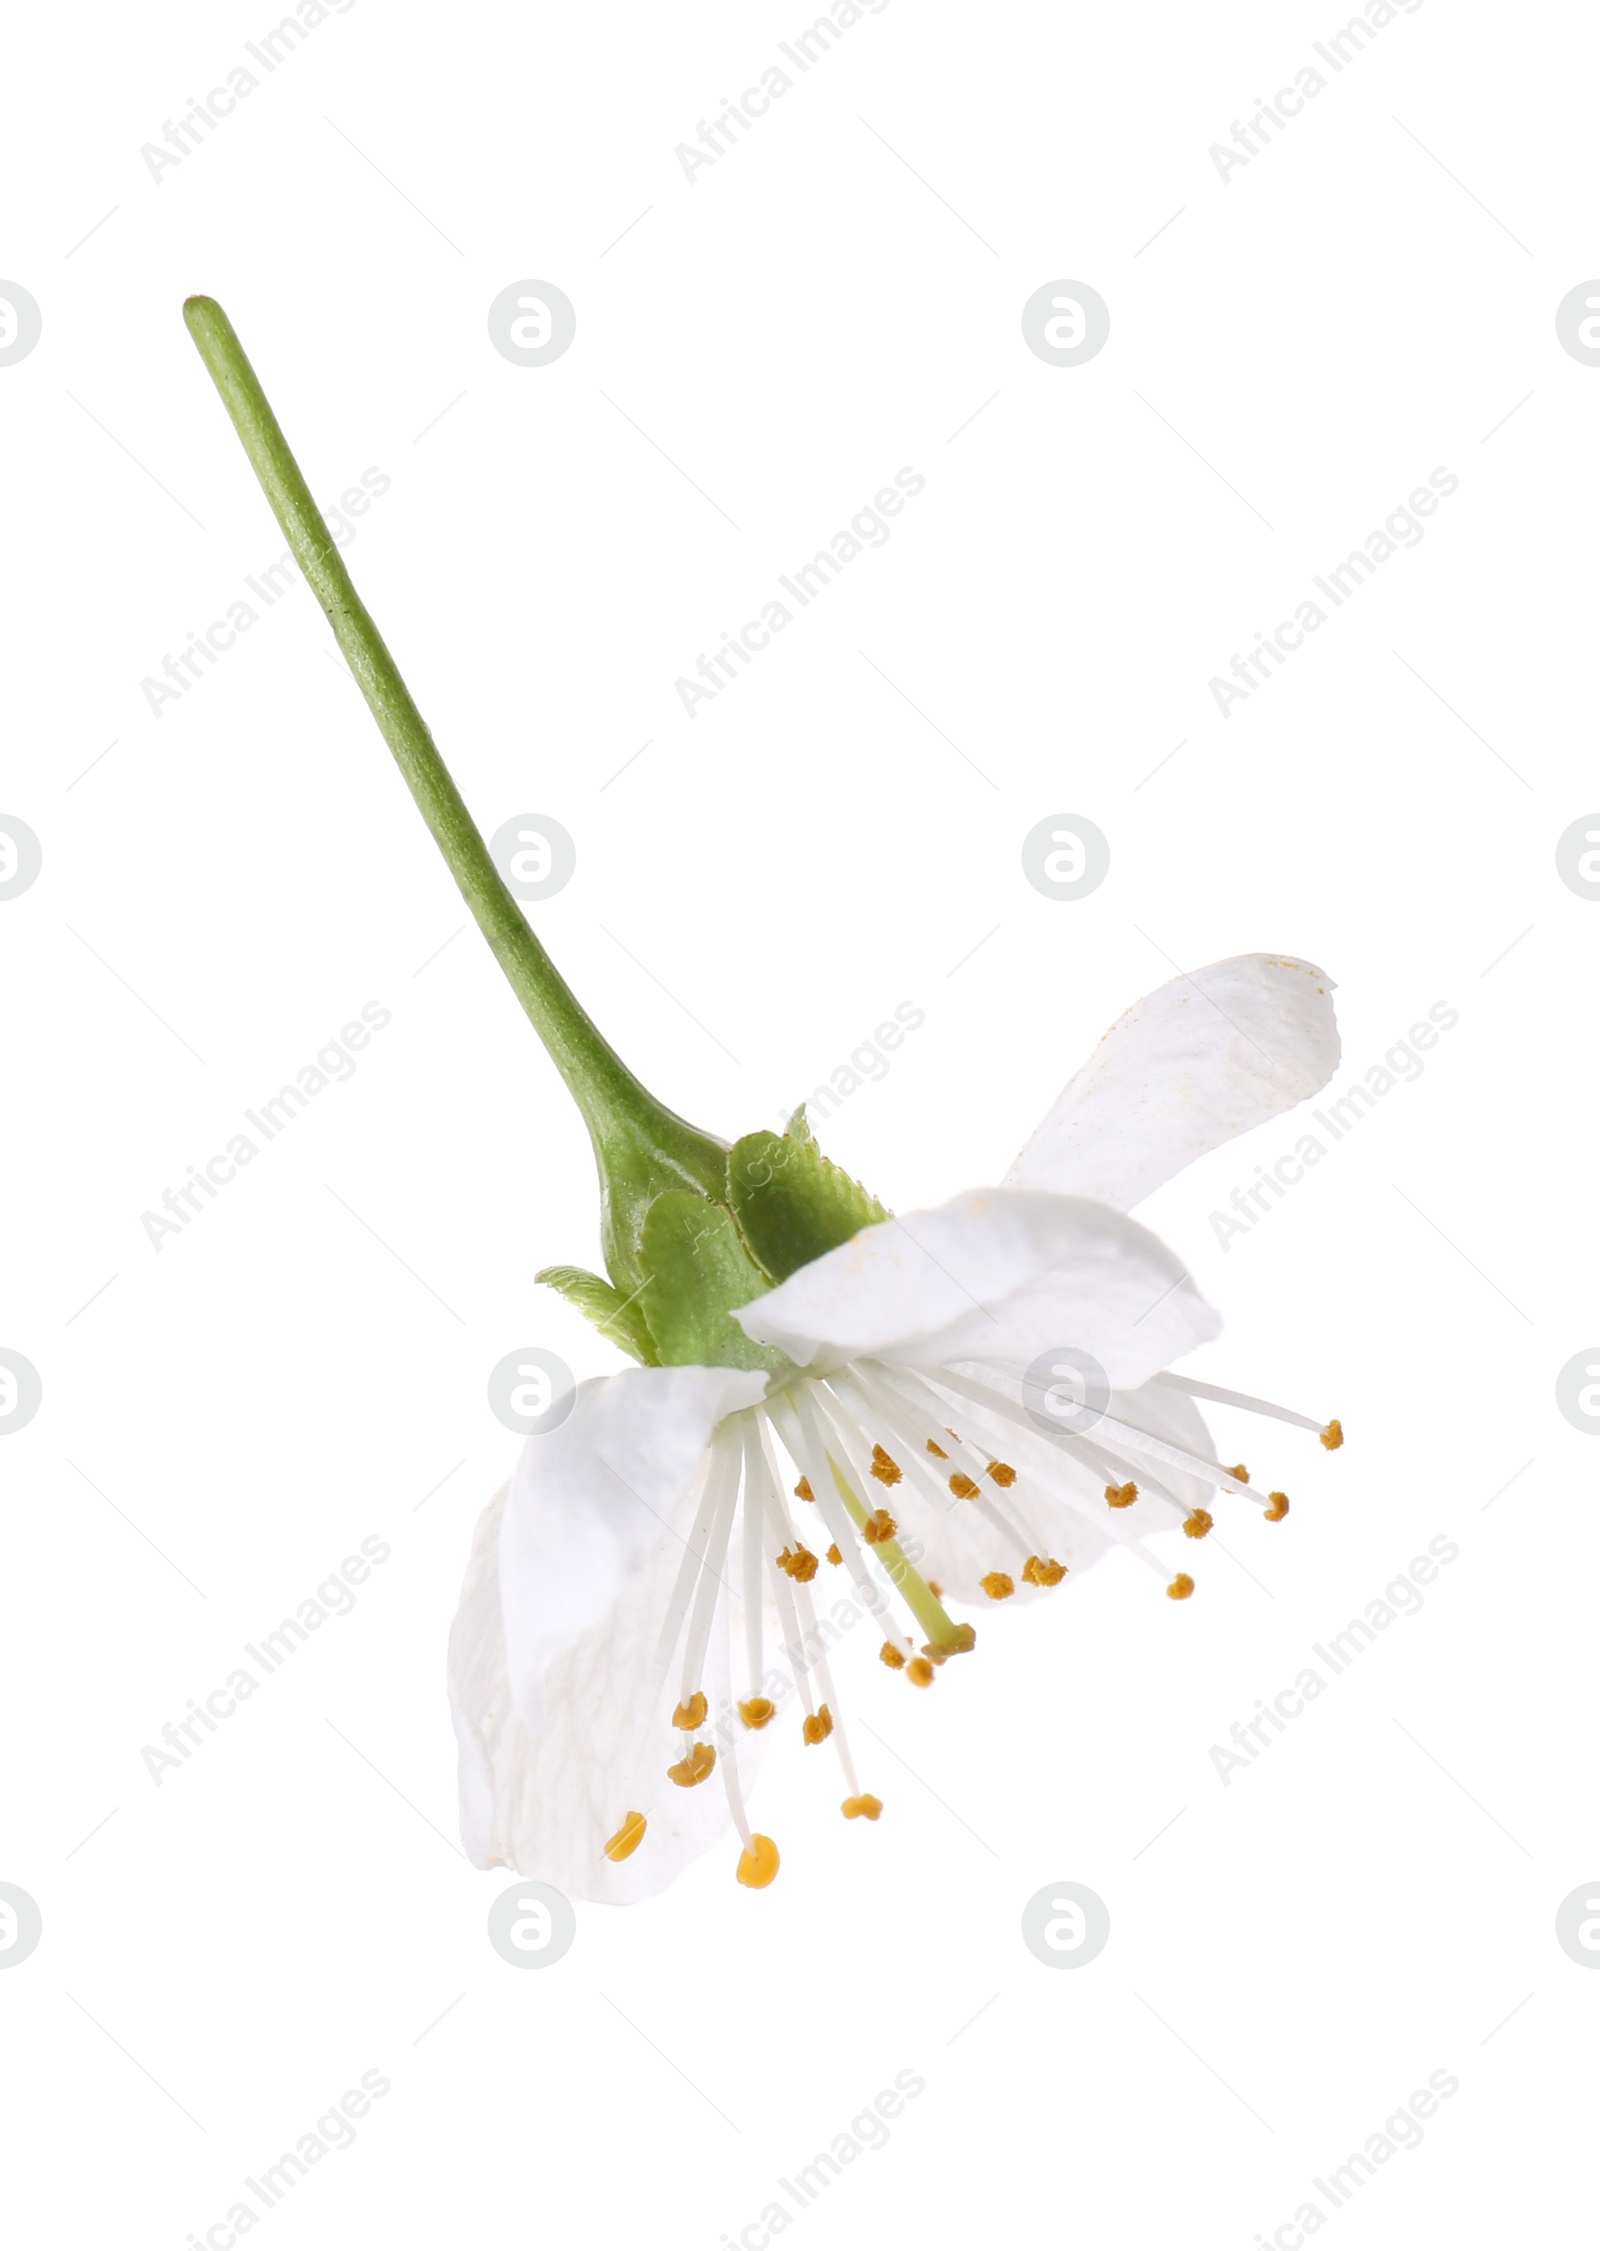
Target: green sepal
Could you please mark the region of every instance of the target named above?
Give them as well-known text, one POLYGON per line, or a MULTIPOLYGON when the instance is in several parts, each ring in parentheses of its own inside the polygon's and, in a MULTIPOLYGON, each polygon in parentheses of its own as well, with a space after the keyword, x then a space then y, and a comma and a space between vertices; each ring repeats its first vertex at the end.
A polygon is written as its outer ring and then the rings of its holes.
POLYGON ((869 1226, 893 1216, 880 1202, 823 1154, 815 1141, 760 1130, 736 1141, 728 1156, 728 1199, 750 1252, 774 1282, 780 1282, 869 1226))
POLYGON ((696 1364, 783 1372, 794 1365, 782 1351, 752 1342, 732 1317, 732 1310, 765 1293, 770 1283, 744 1246, 731 1211, 691 1191, 671 1190, 658 1195, 649 1206, 640 1236, 640 1259, 647 1278, 640 1300, 662 1365, 696 1364))
POLYGON ((535 1282, 554 1288, 592 1322, 608 1340, 646 1366, 660 1365, 659 1356, 637 1290, 629 1297, 599 1276, 575 1266, 551 1266, 536 1273, 535 1282))
POLYGON ((784 1128, 784 1138, 800 1142, 812 1142, 814 1138, 806 1114, 807 1103, 803 1100, 791 1114, 784 1128))

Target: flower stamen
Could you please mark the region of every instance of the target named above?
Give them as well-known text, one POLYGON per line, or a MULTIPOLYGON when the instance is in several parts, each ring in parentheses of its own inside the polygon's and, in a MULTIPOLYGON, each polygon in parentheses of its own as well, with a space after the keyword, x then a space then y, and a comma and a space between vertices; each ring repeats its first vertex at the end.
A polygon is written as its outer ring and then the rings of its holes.
POLYGON ((780 1868, 778 1849, 771 1838, 754 1833, 745 1845, 735 1869, 736 1881, 749 1888, 762 1889, 771 1884, 780 1868))
POLYGON ((629 1857, 643 1840, 647 1826, 646 1816, 636 1811, 627 1812, 620 1827, 603 1847, 605 1857, 610 1861, 619 1863, 629 1857))

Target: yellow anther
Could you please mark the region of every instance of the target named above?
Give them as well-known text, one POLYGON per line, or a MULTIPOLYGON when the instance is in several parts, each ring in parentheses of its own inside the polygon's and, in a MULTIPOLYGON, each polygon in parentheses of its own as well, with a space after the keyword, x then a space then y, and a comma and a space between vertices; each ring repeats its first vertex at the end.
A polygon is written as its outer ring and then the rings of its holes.
POLYGON ((1187 1536, 1196 1539, 1202 1538, 1213 1528, 1214 1518, 1206 1509, 1196 1507, 1183 1522, 1182 1529, 1187 1536))
POLYGON ((1042 1587, 1056 1586, 1066 1574, 1066 1567, 1053 1559, 1030 1555, 1023 1567, 1023 1579, 1027 1583, 1042 1587))
POLYGON ((815 1575, 818 1565, 816 1556, 801 1544, 792 1550, 786 1546, 776 1559, 779 1568, 792 1578, 801 1583, 808 1582, 815 1575))
POLYGON ((1017 1475, 1015 1468, 1006 1462, 994 1460, 987 1464, 987 1473, 996 1484, 1003 1488, 1008 1488, 1015 1483, 1017 1475))
POLYGON ((887 1486, 892 1486, 901 1481, 902 1472, 899 1466, 879 1444, 874 1444, 870 1468, 872 1476, 887 1486))
POLYGON ((841 1810, 846 1818, 864 1817, 876 1822, 882 1811, 882 1801, 870 1793, 856 1796, 848 1797, 842 1802, 841 1810))
POLYGON ((603 1847, 605 1857, 614 1862, 622 1862, 635 1851, 646 1833, 646 1816, 636 1811, 625 1813, 622 1825, 603 1847))
POLYGON ((949 1489, 960 1499, 967 1500, 977 1496, 979 1489, 975 1482, 965 1474, 959 1471, 952 1474, 948 1480, 949 1489))
POLYGON ((934 1439, 928 1439, 926 1443, 926 1451, 940 1459, 948 1458, 945 1450, 934 1439))
POLYGON ((943 1592, 942 1584, 930 1578, 927 1582, 930 1593, 937 1599, 942 1598, 943 1592))
POLYGON ((1194 1579, 1185 1573, 1178 1573, 1165 1590, 1169 1597, 1175 1600, 1187 1599, 1194 1592, 1194 1579))
POLYGON ((887 1641, 882 1646, 879 1653, 880 1659, 886 1666, 896 1670, 900 1669, 907 1663, 903 1652, 892 1643, 887 1641))
POLYGON ((827 1704, 823 1702, 816 1713, 805 1717, 803 1723, 803 1739, 808 1746, 823 1742, 833 1731, 833 1720, 827 1704))
POLYGON ((740 1702, 737 1707, 742 1721, 749 1729, 762 1729, 774 1717, 775 1705, 771 1700, 759 1695, 740 1702))
POLYGON ((832 1565, 838 1566, 842 1564, 842 1556, 837 1544, 831 1544, 826 1552, 826 1560, 832 1565))
POLYGON ((707 1716, 708 1705, 704 1692, 696 1691, 685 1701, 676 1705, 672 1718, 672 1725, 681 1730, 690 1730, 702 1724, 707 1716))
POLYGON ((1289 1511, 1289 1500, 1287 1495, 1279 1491, 1273 1491, 1268 1494, 1269 1505, 1264 1512, 1265 1520, 1275 1522, 1282 1520, 1289 1511))
POLYGON ((704 1781, 712 1771, 715 1764, 716 1754, 714 1746, 697 1741, 685 1758, 669 1766, 667 1770, 668 1778, 681 1787, 692 1787, 704 1781))
POLYGON ((741 1853, 736 1869, 737 1882, 749 1888, 765 1888, 774 1880, 779 1868, 779 1853, 772 1839, 755 1833, 741 1853))
POLYGON ((911 1660, 906 1669, 909 1680, 919 1687, 926 1687, 932 1683, 934 1676, 934 1666, 927 1658, 919 1656, 911 1660))
POLYGON ((1345 1442, 1341 1422, 1336 1417, 1319 1431, 1320 1443, 1329 1451, 1336 1450, 1345 1442))
POLYGON ((1015 1583, 1009 1574, 999 1571, 993 1571, 983 1576, 979 1582, 984 1593, 992 1600, 998 1601, 1011 1596, 1015 1590, 1015 1583))
POLYGON ((1249 1483, 1249 1473, 1244 1464, 1239 1463, 1225 1469, 1224 1474, 1240 1483, 1245 1484, 1249 1483))
POLYGON ((896 1522, 886 1510, 879 1508, 872 1513, 861 1527, 861 1537, 868 1545, 875 1545, 893 1537, 897 1529, 896 1522))
POLYGON ((793 1489, 796 1497, 808 1502, 813 1502, 815 1497, 806 1477, 803 1474, 798 1483, 793 1489))
POLYGON ((1108 1504, 1114 1508, 1125 1508, 1132 1505, 1138 1497, 1138 1489, 1136 1484, 1130 1481, 1119 1486, 1109 1484, 1105 1487, 1104 1496, 1108 1504))

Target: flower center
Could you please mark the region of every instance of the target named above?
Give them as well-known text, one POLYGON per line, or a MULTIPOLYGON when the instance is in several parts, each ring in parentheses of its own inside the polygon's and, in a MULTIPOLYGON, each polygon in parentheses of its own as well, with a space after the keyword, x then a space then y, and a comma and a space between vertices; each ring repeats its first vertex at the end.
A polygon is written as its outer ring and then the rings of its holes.
MULTIPOLYGON (((1178 1498, 1168 1479, 1255 1503, 1270 1523, 1288 1514, 1287 1495, 1255 1489, 1242 1462, 1227 1467, 1144 1426, 1159 1417, 1131 1397, 1062 1429, 1025 1403, 1021 1387, 985 1370, 909 1369, 867 1359, 819 1376, 797 1375, 721 1425, 713 1437, 694 1521, 661 1628, 654 1661, 662 1712, 677 1740, 652 1735, 642 1749, 633 1792, 649 1805, 658 1775, 687 1790, 719 1777, 742 1848, 735 1875, 750 1888, 766 1888, 779 1871, 777 1846, 749 1827, 737 1757, 742 1735, 767 1728, 791 1694, 798 1696, 804 1745, 832 1744, 844 1783, 843 1816, 877 1820, 882 1801, 859 1787, 828 1652, 864 1615, 875 1624, 882 1663, 924 1690, 948 1658, 974 1648, 975 1628, 948 1617, 937 1586, 917 1569, 924 1551, 895 1513, 951 1520, 964 1546, 993 1549, 993 1566, 976 1579, 988 1601, 1008 1600, 1021 1585, 1047 1591, 1068 1575, 1031 1515, 1043 1499, 1093 1520, 1097 1509, 1127 1510, 1143 1499, 1159 1512, 1148 1530, 1178 1530, 1198 1541, 1214 1528, 1210 1509, 1178 1498), (851 1598, 820 1618, 814 1591, 824 1557, 850 1581, 851 1598), (1021 1431, 1038 1466, 1022 1473, 1005 1457, 1021 1431), (732 1611, 741 1611, 743 1649, 734 1660, 732 1611), (777 1620, 779 1648, 766 1650, 768 1607, 777 1620), (676 1663, 677 1700, 667 1702, 676 1663)), ((1163 1373, 1145 1392, 1219 1403, 1314 1431, 1330 1451, 1343 1444, 1343 1430, 1248 1396, 1163 1373)), ((613 1862, 629 1858, 645 1838, 649 1813, 630 1810, 603 1850, 613 1862)), ((1119 1540, 1162 1576, 1174 1601, 1192 1596, 1195 1580, 1119 1533, 1119 1540)))

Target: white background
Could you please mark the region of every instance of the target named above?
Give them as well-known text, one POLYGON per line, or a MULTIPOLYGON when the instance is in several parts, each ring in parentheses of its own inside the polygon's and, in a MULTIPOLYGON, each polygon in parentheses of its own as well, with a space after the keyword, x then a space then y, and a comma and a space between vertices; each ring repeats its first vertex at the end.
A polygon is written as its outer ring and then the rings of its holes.
POLYGON ((9 676, 3 804, 42 838, 42 877, 0 911, 9 1089, 0 1341, 41 1371, 43 1408, 4 1444, 5 1811, 0 1873, 40 1902, 44 1942, 4 1978, 6 2186, 29 2242, 184 2246, 370 2068, 393 2082, 359 2132, 258 2224, 282 2242, 760 2244, 762 2207, 902 2069, 926 2088, 793 2228, 852 2245, 965 2236, 1243 2247, 1266 2238, 1436 2070, 1460 2090, 1326 2225, 1352 2244, 1542 2240, 1584 2195, 1598 1980, 1556 1947, 1555 1907, 1600 1864, 1591 1763, 1597 1446, 1556 1414, 1555 1373, 1594 1340, 1590 1100, 1597 908, 1557 880, 1555 838, 1592 808, 1597 372, 1559 348, 1554 307, 1595 270, 1594 28, 1576 8, 1414 7, 1224 185, 1207 151, 1346 19, 1331 5, 988 10, 896 0, 864 20, 692 186, 672 153, 811 19, 767 0, 668 12, 359 4, 328 19, 191 157, 153 181, 139 152, 277 19, 229 5, 32 12, 8 32, 2 272, 41 302, 43 342, 0 376, 9 676), (229 307, 321 498, 375 465, 393 479, 347 556, 483 826, 543 811, 575 836, 578 874, 534 919, 587 1003, 649 1085, 714 1131, 769 1125, 907 1000, 927 1022, 823 1130, 826 1147, 901 1210, 996 1177, 1100 1030, 1177 966, 1283 948, 1337 979, 1348 1083, 1441 1001, 1460 1023, 1311 1175, 1225 1252, 1208 1218, 1301 1130, 1287 1119, 1195 1167, 1146 1208, 1229 1324, 1193 1371, 1345 1419, 1342 1455, 1218 1419, 1220 1441, 1295 1495, 1284 1526, 1223 1522, 1186 1606, 1120 1560, 1017 1619, 919 1699, 861 1652, 842 1668, 885 1818, 845 1825, 794 1743, 767 1761, 755 1812, 785 1852, 778 1885, 747 1894, 716 1852, 648 1906, 582 1910, 572 1953, 533 1975, 491 1952, 483 1919, 505 1882, 458 1855, 442 1650, 475 1516, 517 1449, 485 1404, 488 1368, 531 1343, 597 1373, 615 1356, 531 1276, 545 1262, 598 1263, 592 1171, 579 1121, 477 939, 303 588, 155 718, 139 686, 282 548, 178 315, 196 288, 229 307), (672 685, 906 464, 927 490, 733 687, 689 720, 672 685), (393 1547, 351 1615, 332 1622, 158 1789, 139 1755, 368 1534, 393 1547), (159 1253, 140 1220, 369 1000, 393 1020, 337 1085, 159 1253), (1277 676, 1224 719, 1206 686, 1439 466, 1460 489, 1277 676), (1227 1787, 1209 1751, 1441 1533, 1461 1551, 1428 1594, 1227 1787), (490 348, 489 300, 519 277, 555 282, 578 308, 573 349, 533 371, 490 348), (1055 904, 1022 879, 1021 837, 1063 811, 1105 830, 1112 872, 1089 900, 1055 904), (1106 350, 1064 371, 1024 347, 1023 301, 1056 277, 1092 283, 1112 309, 1106 350), (1022 1948, 1023 1904, 1063 1878, 1106 1899, 1111 1945, 1068 1974, 1022 1948))

